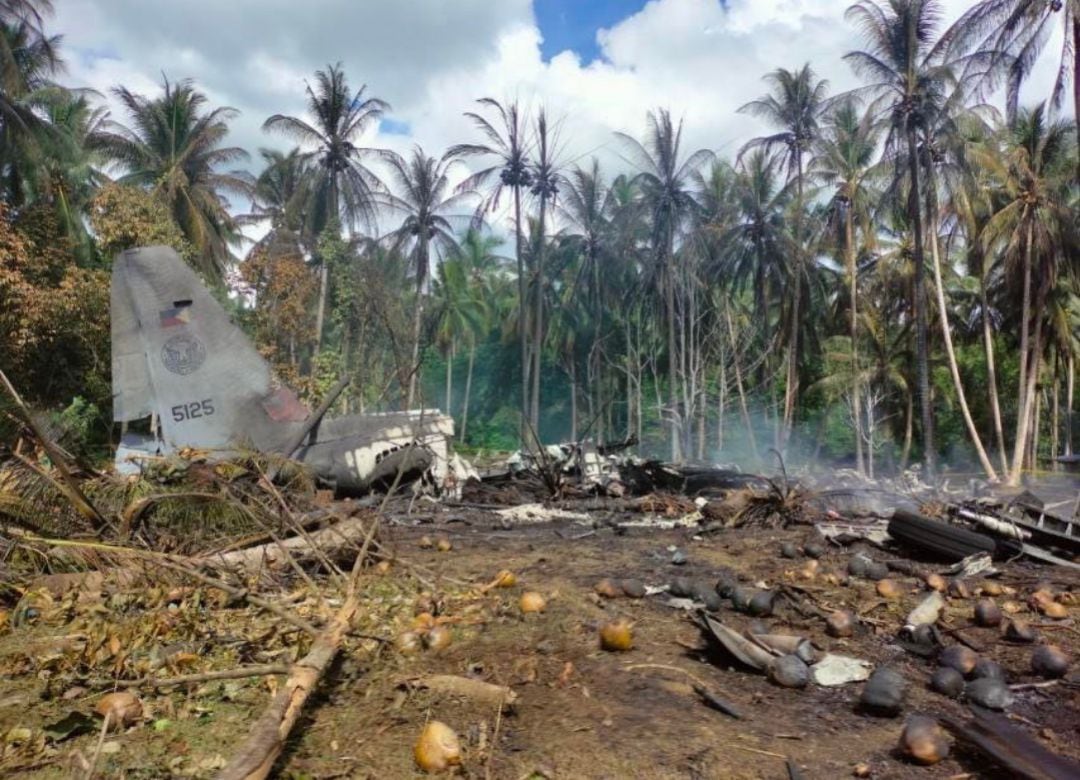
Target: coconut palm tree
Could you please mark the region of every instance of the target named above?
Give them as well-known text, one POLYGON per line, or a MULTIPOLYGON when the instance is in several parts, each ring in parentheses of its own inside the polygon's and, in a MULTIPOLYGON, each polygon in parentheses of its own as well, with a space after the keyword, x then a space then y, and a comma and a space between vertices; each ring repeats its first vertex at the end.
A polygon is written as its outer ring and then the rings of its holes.
MULTIPOLYGON (((466 257, 454 255, 445 259, 438 266, 433 286, 433 302, 435 306, 435 341, 446 360, 445 412, 452 414, 453 388, 453 360, 458 346, 463 342, 468 345, 471 367, 475 354, 475 340, 487 321, 487 303, 483 288, 474 285, 466 257)), ((463 403, 462 420, 462 438, 467 424, 467 401, 463 403)), ((471 382, 471 369, 467 385, 471 382)))
POLYGON ((33 190, 41 187, 42 182, 38 179, 45 155, 41 145, 52 129, 44 115, 48 98, 56 99, 63 90, 55 85, 52 79, 62 68, 57 52, 59 36, 45 37, 31 21, 8 21, 0 8, 0 175, 7 200, 17 206, 25 202, 33 190))
POLYGON ((535 255, 534 280, 532 358, 530 404, 530 423, 534 432, 539 433, 540 375, 544 339, 545 259, 547 248, 546 230, 548 207, 554 207, 559 188, 560 174, 557 159, 558 150, 557 131, 550 127, 545 110, 541 108, 536 117, 534 132, 535 144, 535 155, 530 161, 531 181, 529 191, 539 204, 537 223, 539 238, 535 255))
MULTIPOLYGON (((295 140, 316 172, 305 212, 313 235, 319 235, 334 222, 344 225, 351 233, 357 226, 372 228, 376 217, 375 195, 384 189, 377 176, 365 163, 378 156, 378 151, 359 145, 363 136, 389 109, 389 104, 380 99, 365 96, 366 84, 353 93, 339 62, 315 73, 315 86, 306 85, 307 110, 313 119, 310 123, 302 118, 279 114, 272 115, 263 124, 263 130, 281 134, 295 140)), ((317 353, 321 348, 330 274, 325 263, 320 263, 320 291, 317 318, 317 353)))
POLYGON ((944 47, 934 40, 943 13, 939 0, 862 0, 849 8, 846 15, 859 29, 867 44, 867 49, 850 52, 843 58, 869 83, 851 93, 851 97, 871 99, 881 121, 887 124, 886 146, 895 164, 895 180, 906 179, 908 220, 913 238, 915 336, 922 443, 928 472, 933 474, 935 467, 932 402, 930 392, 928 333, 926 296, 922 191, 918 151, 919 142, 949 99, 949 88, 954 85, 953 63, 944 55, 944 47))
POLYGON ((456 247, 451 211, 469 193, 455 193, 451 187, 448 173, 456 158, 448 153, 438 160, 425 154, 421 147, 415 146, 409 159, 389 151, 382 154, 389 165, 394 187, 379 197, 379 203, 404 217, 400 226, 387 236, 393 250, 404 253, 411 259, 416 295, 413 318, 412 355, 406 401, 407 409, 412 407, 415 396, 419 363, 425 288, 431 269, 431 249, 435 249, 437 257, 441 258, 456 247))
POLYGON ((88 94, 53 88, 44 99, 42 109, 51 129, 40 138, 40 172, 36 197, 51 202, 60 224, 75 246, 80 260, 87 263, 95 254, 94 241, 87 230, 85 216, 93 195, 106 178, 100 171, 102 161, 94 146, 94 141, 103 127, 107 114, 106 108, 92 106, 88 94))
POLYGON ((503 284, 502 267, 506 259, 494 253, 502 241, 497 237, 470 227, 449 257, 463 268, 466 277, 464 298, 468 307, 476 313, 474 327, 470 327, 466 333, 469 351, 466 382, 462 408, 460 436, 462 441, 466 440, 477 346, 477 337, 487 332, 495 318, 503 284))
MULTIPOLYGON (((1066 85, 1072 81, 1075 130, 1080 135, 1080 0, 979 0, 954 23, 946 35, 956 51, 980 50, 993 56, 994 71, 1006 73, 1007 109, 1010 118, 1016 115, 1020 86, 1032 71, 1055 27, 1063 31, 1063 44, 1050 104, 1057 108, 1062 104, 1066 85)), ((1080 176, 1080 157, 1077 158, 1077 171, 1080 176)))
MULTIPOLYGON (((837 243, 845 271, 847 285, 851 380, 850 392, 854 409, 860 409, 860 374, 858 354, 858 259, 861 243, 872 244, 875 232, 873 221, 874 206, 879 195, 874 180, 879 171, 875 161, 880 134, 869 111, 860 115, 854 101, 849 100, 839 103, 826 119, 822 134, 815 145, 814 156, 810 163, 810 176, 832 190, 827 207, 827 218, 832 233, 839 236, 837 243)), ((861 415, 855 414, 856 467, 861 473, 864 467, 861 415)))
POLYGON ((738 111, 760 117, 779 131, 773 134, 752 139, 742 149, 762 148, 769 153, 778 151, 787 170, 788 180, 795 185, 794 219, 793 224, 794 248, 792 281, 793 289, 787 297, 791 302, 790 334, 788 338, 788 354, 783 425, 779 443, 782 448, 790 433, 798 392, 799 334, 801 319, 799 308, 803 297, 801 284, 804 276, 805 254, 803 224, 805 208, 804 191, 804 163, 819 133, 819 120, 824 106, 827 82, 816 78, 812 68, 807 64, 795 72, 780 68, 763 77, 772 89, 771 93, 742 106, 738 111))
POLYGON ((524 236, 522 228, 522 191, 532 185, 532 172, 529 164, 530 144, 527 132, 527 118, 516 100, 504 105, 490 96, 477 100, 481 107, 495 114, 494 122, 478 112, 466 112, 465 116, 478 128, 486 140, 480 143, 454 145, 448 154, 465 157, 474 156, 494 158, 493 164, 478 171, 465 179, 458 187, 459 192, 488 190, 481 209, 490 212, 499 208, 504 188, 509 189, 512 197, 517 272, 518 302, 517 328, 520 354, 521 386, 522 443, 525 444, 524 423, 530 417, 529 344, 526 315, 527 307, 524 236))
POLYGON ((675 247, 688 220, 698 207, 692 189, 692 174, 715 157, 712 152, 704 149, 682 156, 682 122, 675 124, 666 108, 648 114, 644 143, 624 133, 616 133, 627 149, 629 161, 637 170, 635 180, 643 207, 648 216, 653 264, 663 294, 667 336, 668 390, 670 424, 671 456, 674 461, 681 459, 681 434, 682 422, 679 410, 678 377, 676 286, 675 247))
POLYGON ((312 225, 308 217, 307 208, 310 204, 311 190, 313 182, 311 162, 298 146, 286 152, 263 148, 258 153, 266 165, 255 180, 252 196, 252 211, 244 219, 253 222, 267 220, 270 228, 266 235, 259 243, 269 247, 282 246, 288 251, 302 251, 313 242, 312 225))
POLYGON ((584 301, 590 313, 589 363, 592 383, 586 390, 593 398, 594 408, 602 408, 604 404, 599 396, 603 385, 600 376, 602 368, 601 342, 608 322, 605 317, 608 304, 613 310, 618 308, 610 293, 614 288, 612 246, 612 220, 615 210, 615 195, 606 185, 597 159, 593 158, 588 168, 576 166, 564 176, 558 212, 567 227, 561 236, 568 250, 577 255, 576 272, 571 283, 571 295, 584 301))
POLYGON ((122 169, 121 183, 147 188, 164 200, 185 237, 196 250, 200 269, 218 283, 232 259, 230 248, 241 242, 238 223, 229 210, 228 195, 250 197, 252 185, 251 175, 239 170, 220 170, 224 166, 244 160, 249 156, 241 148, 221 146, 228 133, 228 122, 239 113, 226 106, 205 111, 207 99, 188 79, 173 84, 165 78, 161 95, 149 97, 133 93, 125 87, 117 87, 113 92, 128 112, 130 127, 112 120, 96 136, 96 142, 105 156, 122 169))
MULTIPOLYGON (((750 289, 753 299, 753 310, 765 341, 760 346, 763 354, 768 355, 773 348, 772 307, 775 293, 781 288, 785 274, 783 261, 788 249, 784 217, 790 197, 790 191, 782 186, 776 171, 776 161, 759 148, 746 156, 740 161, 733 185, 736 215, 729 228, 719 236, 721 270, 720 274, 735 289, 750 289)), ((766 373, 768 367, 766 359, 760 365, 762 374, 766 373)))
POLYGON ((1065 121, 1047 119, 1045 103, 1034 108, 1021 110, 1005 136, 1004 154, 1000 155, 985 154, 978 156, 1002 189, 1003 201, 983 229, 982 242, 987 251, 1000 251, 1013 271, 1010 277, 1020 276, 1021 297, 1019 363, 1018 410, 1009 483, 1018 485, 1028 443, 1045 331, 1042 315, 1049 291, 1055 287, 1059 267, 1073 242, 1074 222, 1073 212, 1068 208, 1067 189, 1071 178, 1064 168, 1074 150, 1071 129, 1065 121))

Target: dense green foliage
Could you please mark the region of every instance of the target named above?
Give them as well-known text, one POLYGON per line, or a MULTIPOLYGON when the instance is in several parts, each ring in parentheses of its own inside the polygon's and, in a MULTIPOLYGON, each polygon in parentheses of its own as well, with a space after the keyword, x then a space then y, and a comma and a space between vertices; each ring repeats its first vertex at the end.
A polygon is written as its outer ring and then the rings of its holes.
MULTIPOLYGON (((48 2, 0 2, 0 299, 0 341, 4 367, 34 403, 67 412, 85 428, 89 406, 107 407, 107 267, 115 251, 144 242, 172 244, 221 291, 282 376, 315 399, 343 372, 354 379, 341 411, 379 410, 406 404, 441 406, 453 413, 464 445, 502 450, 540 439, 638 440, 644 453, 757 464, 770 448, 880 473, 919 460, 1015 479, 1042 459, 1072 452, 1075 360, 1080 312, 1076 123, 1063 116, 1061 81, 1036 105, 1020 106, 1015 98, 1054 23, 1080 38, 1080 0, 983 0, 946 31, 937 0, 861 0, 847 11, 865 46, 844 56, 864 85, 839 96, 805 64, 764 74, 762 97, 742 107, 770 128, 729 159, 685 146, 682 125, 664 108, 644 116, 643 135, 620 132, 621 170, 606 170, 595 160, 569 165, 562 158, 573 117, 554 127, 544 111, 483 97, 469 114, 476 133, 438 156, 417 147, 406 157, 363 145, 389 104, 351 85, 340 64, 317 72, 307 91, 305 116, 271 115, 263 128, 299 144, 292 151, 259 150, 260 174, 231 170, 247 153, 225 144, 233 109, 211 106, 194 83, 166 81, 154 97, 116 89, 128 116, 109 119, 91 98, 59 86, 58 42, 43 30, 48 2), (249 248, 240 239, 250 224, 267 231, 249 248)), ((1061 72, 1076 73, 1080 40, 1070 37, 1061 72)))

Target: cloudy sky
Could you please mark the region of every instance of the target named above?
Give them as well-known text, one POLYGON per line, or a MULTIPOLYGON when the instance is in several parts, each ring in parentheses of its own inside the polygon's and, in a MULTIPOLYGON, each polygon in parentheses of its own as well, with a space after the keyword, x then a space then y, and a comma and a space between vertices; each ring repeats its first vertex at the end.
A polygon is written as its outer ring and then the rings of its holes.
MULTIPOLYGON (((305 81, 316 69, 341 60, 352 83, 391 103, 392 110, 369 144, 403 150, 416 142, 435 155, 451 144, 476 137, 462 113, 481 95, 545 105, 559 122, 563 161, 572 162, 597 154, 609 171, 623 165, 612 130, 639 132, 649 109, 663 105, 685 121, 688 148, 708 147, 729 155, 761 129, 752 118, 735 113, 738 106, 763 93, 762 74, 777 67, 796 68, 807 62, 839 92, 857 83, 841 55, 860 44, 856 31, 843 19, 846 0, 416 0, 60 0, 50 28, 64 36, 69 81, 107 93, 117 83, 147 94, 159 89, 161 78, 193 78, 214 103, 231 105, 241 112, 230 141, 253 152, 260 146, 287 144, 261 132, 261 123, 272 113, 302 114, 305 81)), ((1048 93, 1054 73, 1050 56, 1029 89, 1033 99, 1048 93)), ((972 0, 942 0, 948 21, 959 15, 972 0)))

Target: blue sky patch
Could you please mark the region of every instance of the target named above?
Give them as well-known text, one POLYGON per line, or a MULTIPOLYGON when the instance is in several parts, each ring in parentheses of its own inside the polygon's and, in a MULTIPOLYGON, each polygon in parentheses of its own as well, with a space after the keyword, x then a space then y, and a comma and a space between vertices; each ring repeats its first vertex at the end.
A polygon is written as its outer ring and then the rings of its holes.
POLYGON ((557 54, 568 49, 577 53, 583 63, 588 63, 600 57, 600 50, 596 41, 596 34, 600 29, 609 28, 640 10, 646 4, 646 0, 534 0, 534 14, 543 39, 541 50, 544 60, 548 61, 557 54))
POLYGON ((388 135, 396 135, 407 136, 411 135, 411 127, 408 122, 388 117, 383 117, 380 121, 379 128, 379 132, 388 135))

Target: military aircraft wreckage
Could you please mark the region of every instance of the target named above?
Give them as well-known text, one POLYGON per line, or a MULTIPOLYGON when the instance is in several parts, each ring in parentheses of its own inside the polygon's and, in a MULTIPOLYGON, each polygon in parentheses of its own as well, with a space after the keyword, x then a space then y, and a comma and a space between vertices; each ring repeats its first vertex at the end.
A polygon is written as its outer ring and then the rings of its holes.
POLYGON ((115 260, 111 288, 113 399, 114 420, 126 424, 150 418, 150 434, 125 433, 115 458, 119 469, 138 470, 139 459, 191 448, 227 453, 243 446, 292 457, 311 467, 319 478, 344 494, 363 492, 393 482, 400 469, 404 481, 424 480, 439 490, 454 482, 456 472, 468 471, 466 464, 449 454, 449 440, 453 433, 453 418, 431 409, 349 416, 323 420, 323 416, 347 383, 339 382, 316 411, 309 410, 290 388, 276 381, 266 361, 173 248, 154 246, 123 251, 115 260))

